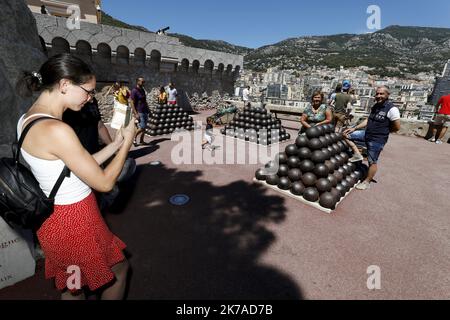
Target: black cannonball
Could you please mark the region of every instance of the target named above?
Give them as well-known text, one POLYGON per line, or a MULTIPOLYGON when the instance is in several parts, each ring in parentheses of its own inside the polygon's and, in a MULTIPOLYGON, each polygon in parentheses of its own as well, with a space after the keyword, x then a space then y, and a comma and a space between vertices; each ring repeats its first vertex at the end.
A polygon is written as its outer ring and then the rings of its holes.
POLYGON ((158 135, 162 135, 162 131, 163 130, 159 129, 157 130, 156 131, 157 136, 158 135))
POLYGON ((298 148, 302 148, 310 146, 309 145, 309 141, 307 137, 303 135, 300 135, 296 140, 296 142, 295 142, 298 148))
POLYGON ((333 143, 335 143, 339 140, 337 140, 337 136, 336 133, 332 132, 334 133, 330 133, 330 136, 333 143))
POLYGON ((326 160, 324 163, 327 167, 329 171, 329 173, 333 173, 335 169, 334 164, 330 161, 332 160, 326 160))
POLYGON ((352 187, 349 182, 345 179, 343 181, 342 179, 341 185, 345 188, 346 192, 347 193, 351 188, 352 187))
POLYGON ((286 177, 288 174, 290 169, 287 164, 282 164, 281 166, 280 164, 278 171, 278 175, 281 177, 286 177))
POLYGON ((318 138, 321 134, 319 129, 318 128, 314 126, 315 127, 311 127, 306 130, 306 134, 309 139, 318 138))
POLYGON ((296 181, 292 183, 291 192, 293 194, 298 196, 302 196, 306 188, 301 181, 296 181))
POLYGON ((315 127, 319 130, 320 136, 322 136, 326 133, 325 130, 324 126, 322 125, 320 125, 315 127))
POLYGON ((347 176, 345 180, 347 181, 351 188, 355 186, 356 182, 357 181, 350 176, 347 176))
POLYGON ((348 147, 341 141, 340 141, 338 142, 337 143, 337 144, 341 152, 346 151, 348 147))
POLYGON ((149 134, 152 136, 156 136, 156 130, 150 130, 149 134))
POLYGON ((296 145, 294 144, 290 144, 292 145, 288 145, 285 149, 286 154, 289 156, 297 156, 298 152, 298 149, 296 145))
POLYGON ((314 170, 313 172, 317 177, 322 178, 328 177, 330 171, 328 167, 324 164, 319 163, 319 164, 316 165, 314 170))
POLYGON ((288 157, 286 153, 284 152, 280 153, 278 153, 275 157, 275 161, 276 161, 280 164, 287 164, 288 157))
POLYGON ((292 184, 288 177, 281 177, 279 183, 278 182, 278 187, 283 190, 289 190, 292 186, 292 184))
POLYGON ((302 177, 302 173, 300 169, 296 168, 289 170, 288 175, 289 179, 293 182, 300 181, 302 177))
POLYGON ((290 168, 299 168, 300 164, 301 163, 299 158, 297 157, 299 156, 292 156, 288 158, 287 163, 290 168))
POLYGON ((329 152, 331 157, 335 156, 336 154, 336 152, 330 144, 327 148, 328 152, 329 152))
POLYGON ((300 163, 299 167, 302 172, 303 173, 312 172, 314 170, 315 166, 314 162, 313 162, 310 160, 304 160, 300 163))
POLYGON ((340 172, 344 178, 345 179, 347 175, 347 174, 346 170, 342 167, 341 166, 338 170, 338 172, 340 172))
POLYGON ((333 164, 334 168, 334 170, 338 170, 340 166, 340 162, 334 157, 332 157, 329 161, 333 164))
POLYGON ((316 188, 310 187, 306 189, 305 189, 303 194, 303 198, 308 201, 311 202, 317 202, 319 199, 320 195, 316 188))
POLYGON ((344 160, 344 163, 347 163, 349 159, 349 155, 345 152, 341 152, 340 155, 344 160))
POLYGON ((347 164, 343 166, 346 171, 347 175, 348 176, 352 174, 353 172, 353 171, 350 165, 347 164))
POLYGON ((322 144, 318 138, 311 138, 309 141, 308 146, 313 150, 317 150, 322 148, 323 147, 322 144))
POLYGON ((266 146, 268 143, 268 142, 267 138, 261 138, 259 139, 258 140, 259 144, 266 146))
POLYGON ((327 147, 328 145, 328 143, 325 137, 326 136, 320 136, 319 139, 322 144, 323 147, 327 147))
POLYGON ((329 160, 331 157, 332 156, 330 151, 326 148, 323 148, 321 151, 323 152, 325 161, 325 160, 329 160))
POLYGON ((343 158, 339 155, 337 155, 334 157, 338 162, 341 167, 345 162, 343 158))
POLYGON ((302 180, 303 184, 307 187, 311 187, 316 185, 317 179, 316 175, 311 172, 309 172, 302 175, 302 180))
POLYGON ((303 147, 299 149, 297 155, 298 153, 299 158, 303 160, 307 159, 311 159, 312 153, 310 149, 306 147, 303 147))
POLYGON ((279 176, 275 174, 276 175, 270 175, 266 176, 266 182, 270 185, 278 185, 279 181, 280 181, 280 177, 279 176))
POLYGON ((335 196, 330 192, 324 192, 320 197, 319 204, 323 207, 325 208, 334 210, 336 207, 336 205, 337 201, 335 196))
POLYGON ((334 188, 340 192, 340 199, 342 198, 346 195, 347 191, 345 187, 341 184, 340 183, 335 187, 337 188, 334 188))
POLYGON ((333 188, 337 186, 338 182, 336 177, 332 174, 329 174, 327 178, 330 182, 333 188))
POLYGON ((317 150, 313 152, 311 158, 312 161, 317 164, 318 163, 323 163, 326 159, 325 155, 321 150, 317 150))
POLYGON ((344 137, 342 133, 336 133, 336 137, 337 141, 338 142, 344 139, 344 137))
POLYGON ((342 182, 344 178, 344 176, 341 172, 337 171, 336 170, 333 174, 336 179, 338 183, 338 184, 342 182))
POLYGON ((337 190, 335 186, 330 192, 335 198, 337 203, 338 202, 339 202, 341 198, 342 198, 341 193, 338 189, 337 190))
POLYGON ((336 155, 338 155, 341 151, 339 145, 336 143, 332 145, 333 150, 334 148, 335 154, 336 155))
POLYGON ((329 133, 328 133, 323 137, 325 137, 326 143, 327 146, 331 146, 334 142, 329 133))
POLYGON ((332 185, 330 181, 326 178, 321 178, 317 180, 315 185, 317 189, 320 193, 327 192, 328 192, 332 189, 332 185))

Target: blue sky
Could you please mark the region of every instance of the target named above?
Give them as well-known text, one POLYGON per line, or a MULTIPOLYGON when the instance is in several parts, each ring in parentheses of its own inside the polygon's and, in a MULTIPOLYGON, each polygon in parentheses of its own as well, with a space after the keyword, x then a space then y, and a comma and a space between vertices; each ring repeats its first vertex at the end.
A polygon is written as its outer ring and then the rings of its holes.
POLYGON ((366 24, 369 16, 367 9, 369 5, 378 5, 381 10, 381 28, 392 25, 440 27, 450 28, 450 1, 446 0, 410 1, 404 0, 356 0, 338 1, 324 0, 318 1, 286 0, 270 1, 266 0, 256 1, 230 0, 225 1, 203 0, 196 0, 184 1, 179 0, 161 1, 129 0, 125 1, 113 0, 102 0, 103 10, 114 17, 130 24, 144 26, 153 32, 162 27, 170 26, 169 32, 179 33, 191 36, 197 39, 223 40, 238 45, 254 48, 275 43, 291 37, 310 35, 328 35, 342 33, 365 33, 369 31, 366 24))

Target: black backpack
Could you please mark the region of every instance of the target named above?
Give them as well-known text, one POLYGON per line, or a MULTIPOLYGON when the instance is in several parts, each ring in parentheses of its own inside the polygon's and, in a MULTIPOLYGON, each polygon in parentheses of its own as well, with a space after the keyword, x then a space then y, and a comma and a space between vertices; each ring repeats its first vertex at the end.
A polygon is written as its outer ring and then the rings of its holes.
POLYGON ((50 117, 41 117, 30 122, 22 132, 19 142, 14 142, 12 150, 13 158, 4 158, 0 159, 0 216, 13 228, 16 226, 26 229, 30 229, 37 230, 51 214, 53 212, 54 198, 65 177, 70 177, 70 170, 65 166, 54 187, 48 198, 41 189, 39 184, 32 173, 27 167, 20 163, 19 157, 22 144, 26 135, 34 124, 45 119, 55 119, 50 117))

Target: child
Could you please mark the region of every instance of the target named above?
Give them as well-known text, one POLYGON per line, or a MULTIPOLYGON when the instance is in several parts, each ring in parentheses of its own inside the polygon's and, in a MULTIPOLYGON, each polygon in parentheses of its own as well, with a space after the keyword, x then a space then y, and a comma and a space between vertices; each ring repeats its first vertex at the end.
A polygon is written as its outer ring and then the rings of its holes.
POLYGON ((213 129, 214 119, 210 117, 210 118, 207 119, 206 132, 205 130, 204 138, 202 144, 202 149, 205 149, 207 146, 209 150, 213 148, 212 143, 214 140, 213 129))

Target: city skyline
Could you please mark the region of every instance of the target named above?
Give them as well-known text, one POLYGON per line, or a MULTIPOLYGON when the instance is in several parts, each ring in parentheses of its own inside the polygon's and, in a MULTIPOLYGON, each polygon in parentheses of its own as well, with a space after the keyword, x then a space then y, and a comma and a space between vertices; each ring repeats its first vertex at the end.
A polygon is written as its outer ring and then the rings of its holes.
POLYGON ((359 34, 376 31, 367 28, 367 21, 371 14, 366 12, 370 5, 377 5, 381 11, 381 28, 393 25, 450 28, 450 3, 444 0, 435 0, 425 3, 415 3, 413 7, 408 1, 365 1, 349 0, 342 4, 332 1, 321 1, 322 6, 318 7, 315 3, 286 0, 281 2, 241 2, 234 0, 230 0, 225 7, 223 3, 209 2, 202 0, 192 1, 187 4, 178 0, 174 0, 167 6, 167 10, 160 10, 150 3, 139 0, 128 0, 126 10, 118 2, 108 1, 102 1, 103 10, 114 17, 132 25, 139 25, 154 31, 167 26, 171 27, 169 33, 180 33, 199 39, 222 40, 232 44, 251 48, 255 48, 276 43, 288 38, 319 35, 330 35, 346 33, 359 34))

